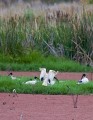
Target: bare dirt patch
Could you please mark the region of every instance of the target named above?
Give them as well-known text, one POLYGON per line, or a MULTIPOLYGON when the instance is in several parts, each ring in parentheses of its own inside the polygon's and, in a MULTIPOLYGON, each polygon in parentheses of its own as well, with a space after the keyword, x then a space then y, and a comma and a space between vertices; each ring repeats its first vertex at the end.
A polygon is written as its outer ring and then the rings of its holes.
MULTIPOLYGON (((55 76, 59 79, 68 80, 80 80, 81 77, 83 73, 82 72, 78 73, 74 72, 60 72, 55 76)), ((40 72, 30 72, 26 71, 28 72, 19 71, 21 72, 17 71, 12 71, 15 76, 29 76, 33 77, 34 76, 38 76, 39 78, 40 72)), ((93 73, 86 73, 87 76, 89 80, 93 80, 93 73)), ((8 75, 9 73, 10 72, 4 71, 0 71, 0 75, 8 75)), ((85 73, 85 72, 84 71, 84 73, 85 73)))
MULTIPOLYGON (((0 93, 0 120, 93 120, 93 97, 92 95, 88 96, 90 95, 83 96, 85 95, 79 95, 78 99, 77 108, 74 108, 73 103, 72 97, 69 95, 41 95, 23 94, 18 94, 18 96, 13 97, 13 95, 8 93, 0 93)), ((74 97, 76 97, 75 95, 74 97)))

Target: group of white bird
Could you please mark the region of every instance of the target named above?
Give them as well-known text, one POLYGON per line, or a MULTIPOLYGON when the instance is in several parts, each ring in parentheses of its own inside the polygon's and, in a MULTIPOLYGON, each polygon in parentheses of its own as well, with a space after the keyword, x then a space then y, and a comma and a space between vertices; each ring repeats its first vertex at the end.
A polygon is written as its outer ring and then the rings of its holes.
MULTIPOLYGON (((40 74, 39 78, 35 76, 34 79, 30 79, 30 80, 25 82, 24 84, 28 84, 33 85, 40 81, 42 81, 42 84, 43 86, 54 85, 57 79, 57 81, 59 80, 55 77, 58 73, 58 71, 51 70, 50 69, 48 73, 46 72, 46 68, 39 68, 40 72, 40 74), (38 79, 39 79, 39 80, 38 81, 38 79)), ((9 73, 9 77, 10 76, 12 80, 18 79, 20 78, 18 78, 12 75, 14 74, 12 73, 13 72, 9 73)))
POLYGON ((43 86, 54 85, 57 79, 57 81, 59 80, 55 77, 58 73, 58 71, 51 70, 50 69, 48 73, 46 72, 46 68, 39 68, 40 72, 41 70, 40 77, 41 82, 42 80, 42 84, 43 86))
MULTIPOLYGON (((58 82, 58 80, 55 76, 57 75, 58 71, 57 72, 53 70, 49 70, 48 74, 46 71, 46 68, 39 68, 39 69, 41 73, 40 74, 40 78, 39 76, 40 81, 42 81, 42 85, 45 86, 51 85, 55 84, 55 80, 57 80, 58 82)), ((31 80, 24 83, 27 84, 35 84, 39 81, 37 79, 39 78, 36 77, 34 77, 34 80, 31 80)))
MULTIPOLYGON (((43 86, 54 85, 57 79, 58 82, 59 80, 55 77, 58 73, 58 71, 53 70, 49 70, 48 74, 46 71, 46 68, 39 68, 40 72, 40 74, 39 78, 35 76, 33 80, 31 78, 30 80, 25 82, 24 84, 28 84, 33 85, 40 81, 42 81, 42 84, 43 86)), ((89 82, 88 77, 87 79, 86 74, 83 74, 81 78, 78 82, 77 84, 82 84, 83 83, 84 84, 89 82)), ((12 80, 18 79, 20 79, 14 76, 13 75, 12 71, 10 74, 9 72, 9 77, 10 75, 12 80)))

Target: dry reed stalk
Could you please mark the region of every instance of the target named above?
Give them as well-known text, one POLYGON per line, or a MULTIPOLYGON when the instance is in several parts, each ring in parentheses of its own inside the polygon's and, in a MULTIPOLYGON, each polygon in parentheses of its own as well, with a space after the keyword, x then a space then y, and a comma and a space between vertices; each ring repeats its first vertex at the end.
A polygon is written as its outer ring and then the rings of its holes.
MULTIPOLYGON (((76 95, 71 92, 71 96, 73 101, 73 104, 74 108, 77 108, 78 99, 79 95, 77 93, 76 95)), ((67 90, 68 92, 72 90, 71 89, 67 84, 66 88, 67 86, 67 90)))
MULTIPOLYGON (((42 16, 46 16, 46 12, 48 11, 48 14, 51 14, 52 19, 56 19, 56 14, 54 14, 58 11, 61 11, 62 13, 60 14, 69 15, 67 16, 71 17, 76 15, 80 17, 82 13, 83 7, 83 5, 82 4, 74 3, 70 3, 66 4, 64 3, 56 4, 56 6, 54 5, 49 6, 47 5, 41 4, 43 5, 38 4, 37 6, 33 6, 32 8, 31 4, 27 3, 23 3, 19 4, 20 3, 13 5, 12 5, 9 7, 8 8, 4 8, 0 9, 0 14, 1 18, 6 18, 6 19, 12 16, 15 16, 15 14, 19 16, 23 16, 26 10, 28 9, 32 11, 34 12, 32 13, 36 16, 34 17, 42 16), (49 10, 50 8, 50 12, 49 10), (41 6, 43 7, 40 7, 41 6)), ((89 5, 84 6, 86 7, 86 13, 87 11, 91 13, 93 10, 93 6, 89 5)))
POLYGON ((92 59, 88 56, 90 55, 87 55, 86 51, 76 42, 72 40, 72 41, 80 50, 84 56, 83 60, 84 58, 85 60, 85 61, 87 64, 92 63, 93 63, 92 59))

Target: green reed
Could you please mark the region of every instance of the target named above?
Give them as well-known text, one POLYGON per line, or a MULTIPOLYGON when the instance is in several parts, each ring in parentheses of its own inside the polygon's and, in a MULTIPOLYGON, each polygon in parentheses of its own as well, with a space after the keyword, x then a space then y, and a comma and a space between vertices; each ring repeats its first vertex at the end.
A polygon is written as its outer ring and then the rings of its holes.
POLYGON ((43 55, 47 56, 52 54, 54 56, 65 57, 69 58, 73 60, 74 59, 80 62, 87 63, 88 65, 88 60, 90 64, 92 61, 93 53, 92 55, 93 47, 93 21, 92 14, 86 14, 84 10, 83 12, 84 12, 81 18, 78 18, 78 16, 72 17, 69 20, 68 17, 66 15, 61 17, 61 19, 56 21, 56 19, 45 20, 45 19, 43 16, 35 17, 31 10, 27 10, 29 11, 25 12, 23 17, 15 15, 14 17, 10 17, 9 19, 0 19, 0 46, 1 44, 0 50, 1 54, 6 55, 10 55, 14 57, 17 57, 21 55, 30 55, 35 50, 40 51, 43 55), (65 20, 64 18, 62 17, 65 17, 65 20))

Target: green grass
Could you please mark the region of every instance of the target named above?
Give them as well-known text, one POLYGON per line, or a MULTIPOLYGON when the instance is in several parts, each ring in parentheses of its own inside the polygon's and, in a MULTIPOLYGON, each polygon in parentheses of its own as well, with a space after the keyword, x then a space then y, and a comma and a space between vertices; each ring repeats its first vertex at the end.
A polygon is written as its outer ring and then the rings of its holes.
POLYGON ((52 70, 56 70, 62 72, 89 72, 93 71, 93 68, 91 67, 89 67, 85 65, 81 64, 78 62, 62 57, 58 57, 47 55, 49 56, 43 56, 43 54, 39 52, 35 51, 33 51, 30 55, 18 56, 15 57, 8 55, 7 56, 0 54, 0 70, 6 71, 4 70, 20 71, 38 71, 39 69, 39 67, 44 67, 48 69, 46 70, 54 69, 52 70))
POLYGON ((58 95, 62 95, 60 94, 64 95, 77 94, 92 94, 93 92, 93 83, 91 80, 90 82, 86 84, 82 84, 78 85, 77 82, 78 81, 72 80, 60 80, 59 84, 57 81, 54 85, 50 86, 50 85, 46 87, 44 86, 42 86, 42 82, 40 81, 38 82, 34 85, 27 85, 23 84, 24 82, 29 80, 30 77, 20 77, 19 76, 20 80, 10 80, 12 79, 8 76, 9 77, 5 76, 1 76, 3 77, 0 77, 0 92, 7 93, 12 93, 13 89, 16 89, 17 93, 34 94, 45 94, 58 95), (69 90, 67 86, 69 86, 70 89, 69 90))
POLYGON ((40 53, 38 56, 35 57, 37 58, 33 57, 31 59, 31 55, 28 60, 28 56, 18 58, 17 60, 17 58, 13 58, 13 60, 11 60, 11 58, 6 59, 8 58, 4 56, 3 60, 1 57, 0 67, 0 71, 1 70, 5 71, 4 70, 20 71, 38 71, 39 69, 39 67, 44 67, 48 69, 46 70, 54 69, 52 70, 56 70, 62 72, 89 72, 93 71, 93 68, 92 67, 88 67, 77 62, 73 61, 72 61, 68 59, 57 57, 50 56, 48 57, 44 57, 41 55, 40 57, 40 53))

